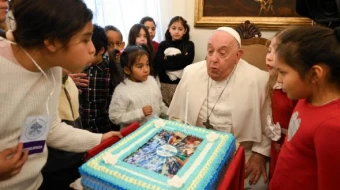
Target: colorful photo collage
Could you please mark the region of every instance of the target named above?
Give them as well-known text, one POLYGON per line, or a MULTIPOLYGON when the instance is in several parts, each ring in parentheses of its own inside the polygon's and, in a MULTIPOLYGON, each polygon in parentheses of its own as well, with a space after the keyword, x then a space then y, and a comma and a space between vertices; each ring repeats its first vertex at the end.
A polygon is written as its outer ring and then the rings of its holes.
POLYGON ((202 139, 192 136, 188 136, 180 132, 170 132, 163 130, 157 134, 135 152, 123 160, 128 163, 136 166, 162 174, 171 178, 180 170, 190 157, 192 155, 193 155, 199 145, 202 141, 202 139))

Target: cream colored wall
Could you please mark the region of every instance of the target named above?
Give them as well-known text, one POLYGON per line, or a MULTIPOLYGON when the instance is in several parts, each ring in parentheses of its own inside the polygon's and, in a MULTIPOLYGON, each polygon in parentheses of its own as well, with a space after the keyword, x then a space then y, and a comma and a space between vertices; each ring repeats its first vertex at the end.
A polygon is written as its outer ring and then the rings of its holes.
MULTIPOLYGON (((213 29, 194 28, 194 18, 195 4, 195 0, 161 0, 161 9, 163 30, 165 32, 167 28, 168 23, 172 17, 177 16, 183 16, 188 22, 191 28, 190 34, 190 38, 195 44, 195 51, 196 53, 194 62, 200 61, 205 58, 207 41, 213 30, 213 29)), ((262 31, 262 37, 270 39, 277 31, 262 31)))

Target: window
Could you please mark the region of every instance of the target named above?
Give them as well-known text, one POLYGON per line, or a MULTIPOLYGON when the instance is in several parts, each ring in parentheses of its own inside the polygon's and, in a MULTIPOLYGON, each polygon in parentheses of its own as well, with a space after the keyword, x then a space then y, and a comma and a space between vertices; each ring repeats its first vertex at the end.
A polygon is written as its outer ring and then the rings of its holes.
POLYGON ((137 23, 145 16, 150 16, 155 20, 156 24, 156 35, 153 40, 160 42, 164 39, 164 35, 161 22, 160 7, 160 0, 84 0, 88 7, 93 11, 94 17, 93 22, 103 27, 107 25, 112 25, 118 28, 122 32, 124 41, 127 45, 129 31, 132 26, 137 23))

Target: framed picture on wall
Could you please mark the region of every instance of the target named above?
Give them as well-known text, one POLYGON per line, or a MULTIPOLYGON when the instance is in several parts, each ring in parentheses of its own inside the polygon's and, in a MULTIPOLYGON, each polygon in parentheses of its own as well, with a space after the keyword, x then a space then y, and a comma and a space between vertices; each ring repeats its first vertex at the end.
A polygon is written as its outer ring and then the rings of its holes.
POLYGON ((295 0, 195 0, 195 20, 194 27, 214 28, 222 26, 227 26, 234 27, 248 20, 255 24, 258 28, 266 30, 277 30, 289 26, 297 26, 310 25, 312 24, 312 20, 298 15, 295 10, 295 0))

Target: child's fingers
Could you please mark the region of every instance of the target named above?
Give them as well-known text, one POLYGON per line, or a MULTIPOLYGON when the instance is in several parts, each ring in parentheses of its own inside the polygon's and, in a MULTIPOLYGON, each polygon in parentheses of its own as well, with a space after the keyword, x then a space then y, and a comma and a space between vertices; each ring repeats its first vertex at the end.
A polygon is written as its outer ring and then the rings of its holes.
POLYGON ((21 168, 24 164, 26 161, 28 157, 28 151, 24 151, 23 153, 22 151, 22 155, 20 159, 16 164, 15 168, 21 168))
POLYGON ((17 147, 16 151, 14 155, 11 159, 12 162, 17 163, 20 159, 22 155, 23 145, 22 143, 19 143, 17 147))
POLYGON ((88 86, 89 81, 86 79, 82 79, 78 78, 75 80, 74 81, 77 86, 86 87, 88 86))
POLYGON ((87 83, 85 84, 89 83, 89 80, 87 79, 79 79, 78 82, 81 83, 87 83))
POLYGON ((12 147, 14 148, 9 148, 2 151, 1 154, 3 155, 5 159, 9 156, 15 154, 15 153, 17 149, 17 147, 12 147))
POLYGON ((116 136, 120 138, 123 138, 122 134, 119 132, 115 131, 111 131, 111 136, 116 136))
POLYGON ((120 137, 118 138, 123 138, 122 134, 120 132, 116 132, 116 136, 120 137))
POLYGON ((75 73, 73 74, 69 74, 69 76, 73 78, 74 77, 85 77, 88 75, 85 73, 75 73))
POLYGON ((86 77, 88 75, 85 73, 78 73, 78 77, 86 77))
POLYGON ((82 87, 86 87, 89 86, 85 83, 76 82, 76 86, 82 87))

